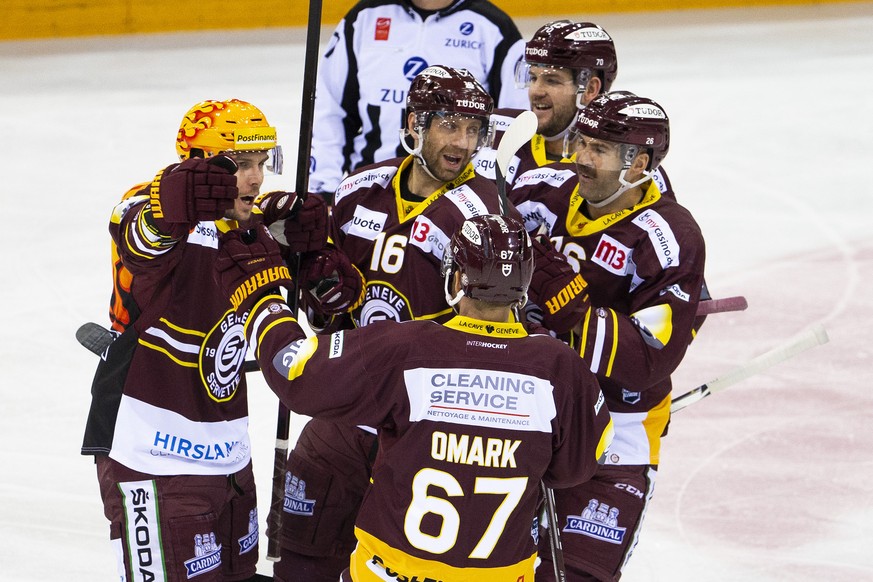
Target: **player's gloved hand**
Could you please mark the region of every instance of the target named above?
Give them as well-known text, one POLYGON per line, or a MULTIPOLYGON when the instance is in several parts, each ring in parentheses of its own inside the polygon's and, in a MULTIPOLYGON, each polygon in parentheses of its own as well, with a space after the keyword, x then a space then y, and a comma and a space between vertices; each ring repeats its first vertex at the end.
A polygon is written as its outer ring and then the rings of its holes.
POLYGON ((208 159, 191 158, 178 164, 170 165, 158 173, 149 188, 150 204, 148 213, 145 217, 148 224, 158 233, 177 240, 188 234, 193 226, 203 220, 215 220, 223 217, 226 211, 232 207, 238 195, 237 181, 235 175, 238 166, 229 156, 219 155, 208 159))
POLYGON ((544 315, 543 311, 539 306, 529 300, 523 307, 523 324, 528 334, 539 334, 556 336, 556 333, 546 328, 543 323, 544 315))
POLYGON ((364 276, 351 262, 345 253, 330 245, 321 250, 306 254, 302 256, 299 274, 307 304, 317 312, 326 315, 335 315, 348 312, 358 307, 363 300, 364 288, 364 276))
POLYGON ((258 204, 264 215, 264 222, 269 226, 270 231, 279 243, 288 248, 291 253, 304 253, 319 250, 326 244, 328 233, 328 209, 322 198, 316 195, 309 195, 303 202, 294 193, 280 192, 269 192, 259 199, 258 204))
POLYGON ((265 225, 259 224, 249 230, 236 229, 220 235, 215 277, 220 287, 229 298, 236 311, 246 311, 259 299, 269 292, 278 292, 278 287, 291 285, 291 277, 289 271, 280 254, 279 246, 269 233, 265 225))
POLYGON ((590 305, 586 290, 587 284, 580 274, 575 272, 564 255, 535 237, 533 241, 534 261, 534 270, 528 293, 532 302, 543 308, 543 325, 559 334, 568 332, 581 320, 590 305))
POLYGON ((298 209, 302 202, 294 192, 276 191, 272 191, 263 194, 258 197, 255 203, 259 207, 263 214, 263 222, 268 226, 279 220, 285 219, 289 217, 298 209))

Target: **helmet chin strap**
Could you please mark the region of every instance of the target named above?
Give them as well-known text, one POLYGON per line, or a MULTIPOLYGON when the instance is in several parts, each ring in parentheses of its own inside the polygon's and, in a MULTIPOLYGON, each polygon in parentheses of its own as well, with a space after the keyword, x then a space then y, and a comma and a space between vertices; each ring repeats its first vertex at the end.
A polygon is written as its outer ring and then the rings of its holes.
POLYGON ((629 190, 643 183, 651 178, 652 172, 648 171, 643 171, 643 176, 638 180, 632 183, 628 182, 625 178, 627 172, 629 168, 623 168, 619 176, 619 181, 622 185, 614 193, 605 199, 598 202, 593 202, 586 199, 587 204, 595 208, 602 208, 612 203, 616 200, 623 194, 629 190))
POLYGON ((408 144, 406 139, 411 133, 405 128, 400 130, 401 144, 404 149, 411 155, 412 155, 429 177, 438 182, 442 182, 443 181, 433 175, 429 168, 425 159, 421 154, 424 140, 424 130, 421 130, 421 136, 418 145, 412 149, 408 144))
MULTIPOLYGON (((572 128, 576 119, 576 115, 574 114, 569 123, 562 131, 552 136, 544 136, 545 141, 550 142, 559 140, 563 141, 572 128)), ((577 111, 585 107, 585 106, 581 98, 585 91, 577 92, 576 104, 577 106, 577 111)))
POLYGON ((450 282, 454 275, 454 269, 449 269, 445 276, 444 283, 445 296, 447 304, 457 313, 457 309, 455 306, 460 302, 461 298, 465 295, 463 289, 459 289, 458 293, 453 296, 450 290, 450 282))
POLYGON ((552 136, 543 136, 546 142, 552 142, 560 140, 563 141, 565 137, 569 132, 573 125, 575 120, 571 120, 570 124, 560 132, 552 136))

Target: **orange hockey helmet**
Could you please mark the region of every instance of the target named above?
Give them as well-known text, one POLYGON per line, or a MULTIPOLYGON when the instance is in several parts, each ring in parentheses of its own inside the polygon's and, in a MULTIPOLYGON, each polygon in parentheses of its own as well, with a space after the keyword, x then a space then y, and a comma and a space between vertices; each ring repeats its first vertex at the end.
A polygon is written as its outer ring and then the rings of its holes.
POLYGON ((197 103, 185 115, 177 132, 176 149, 181 161, 193 157, 210 157, 222 152, 247 151, 265 151, 268 155, 267 168, 277 174, 282 172, 282 155, 281 146, 277 145, 276 129, 269 124, 264 114, 254 105, 237 99, 223 101, 209 100, 197 103))

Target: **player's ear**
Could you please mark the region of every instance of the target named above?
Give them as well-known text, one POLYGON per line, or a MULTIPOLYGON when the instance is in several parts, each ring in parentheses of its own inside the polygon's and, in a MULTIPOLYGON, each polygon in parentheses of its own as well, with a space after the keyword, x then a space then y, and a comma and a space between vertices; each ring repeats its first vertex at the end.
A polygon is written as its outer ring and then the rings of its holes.
POLYGON ((650 157, 649 153, 645 152, 642 152, 637 155, 632 163, 630 168, 628 171, 628 180, 632 182, 635 181, 642 176, 649 163, 650 157))
POLYGON ((461 282, 461 275, 460 270, 456 270, 453 276, 452 281, 452 296, 456 295, 462 289, 461 282))
POLYGON ((584 93, 584 103, 590 103, 596 96, 600 94, 602 87, 602 81, 596 74, 591 76, 586 85, 584 93))
POLYGON ((407 114, 407 125, 406 125, 408 132, 413 138, 418 139, 422 137, 417 133, 416 122, 416 114, 411 112, 407 114))

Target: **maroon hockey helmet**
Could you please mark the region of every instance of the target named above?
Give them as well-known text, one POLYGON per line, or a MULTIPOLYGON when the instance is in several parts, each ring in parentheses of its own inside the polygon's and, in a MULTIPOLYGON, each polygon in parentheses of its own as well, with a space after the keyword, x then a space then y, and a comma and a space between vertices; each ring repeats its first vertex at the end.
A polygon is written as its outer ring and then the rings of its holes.
POLYGON ((547 24, 539 29, 525 46, 524 64, 531 65, 562 67, 577 71, 588 69, 597 73, 602 81, 602 92, 608 92, 617 75, 618 63, 614 43, 609 34, 599 25, 588 22, 573 22, 569 20, 559 20, 547 24))
POLYGON ((531 241, 522 223, 513 218, 496 215, 481 215, 466 220, 452 237, 443 259, 441 273, 445 280, 447 301, 451 305, 456 304, 462 296, 489 302, 522 305, 526 302, 527 294, 533 271, 533 255, 531 241), (452 298, 450 288, 450 282, 456 271, 460 271, 462 292, 452 298))
POLYGON ((407 94, 406 105, 408 112, 416 113, 423 112, 436 112, 455 113, 484 118, 486 122, 494 107, 493 99, 471 73, 465 69, 456 69, 446 66, 437 65, 426 68, 414 78, 407 94))
POLYGON ((651 99, 640 97, 628 91, 616 91, 600 95, 587 106, 579 111, 568 138, 572 140, 574 133, 615 143, 638 146, 641 152, 648 152, 650 160, 646 170, 650 172, 657 168, 669 150, 669 120, 663 108, 651 99))

